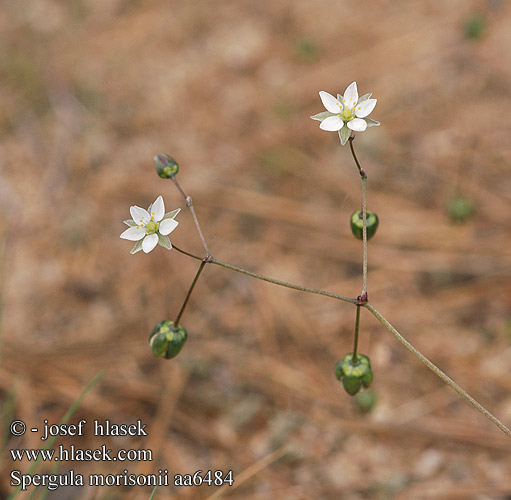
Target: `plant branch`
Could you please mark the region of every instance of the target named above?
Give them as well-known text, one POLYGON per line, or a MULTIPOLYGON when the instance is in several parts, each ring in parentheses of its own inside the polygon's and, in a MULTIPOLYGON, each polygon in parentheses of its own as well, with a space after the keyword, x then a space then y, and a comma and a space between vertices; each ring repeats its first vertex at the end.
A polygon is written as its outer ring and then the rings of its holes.
POLYGON ((177 316, 175 321, 175 325, 177 326, 179 325, 179 321, 186 307, 193 290, 205 265, 208 261, 207 259, 203 259, 201 263, 186 296, 182 306, 177 316))
POLYGON ((387 319, 367 301, 363 306, 370 311, 376 318, 396 339, 400 343, 412 354, 428 367, 432 372, 453 389, 469 403, 495 425, 511 439, 511 431, 496 417, 478 402, 464 390, 409 342, 389 323, 387 319))
POLYGON ((353 144, 354 138, 353 134, 349 139, 350 149, 354 160, 361 176, 362 188, 362 208, 363 230, 363 271, 361 301, 364 302, 367 300, 367 279, 368 257, 367 232, 367 201, 366 203, 367 195, 366 191, 367 177, 365 172, 362 168, 355 152, 353 144))
POLYGON ((279 280, 255 273, 230 264, 219 261, 212 257, 209 259, 203 259, 200 257, 183 250, 173 244, 174 249, 181 253, 197 260, 201 260, 205 263, 211 263, 257 279, 288 288, 304 292, 316 294, 355 304, 357 304, 358 299, 348 297, 318 289, 302 286, 279 280))
POLYGON ((211 257, 211 253, 209 249, 203 234, 194 209, 193 202, 191 197, 186 195, 182 189, 175 176, 173 176, 172 179, 176 187, 185 200, 186 206, 189 208, 203 246, 208 258, 211 257))
POLYGON ((213 258, 202 258, 179 248, 173 244, 173 248, 179 252, 192 258, 201 261, 201 264, 183 305, 182 309, 178 317, 178 321, 193 289, 205 264, 210 263, 274 284, 288 288, 309 293, 312 293, 351 303, 357 306, 356 332, 354 353, 356 354, 360 306, 362 306, 372 313, 375 317, 396 339, 400 343, 412 354, 424 364, 437 376, 454 390, 470 404, 511 439, 511 431, 496 417, 471 396, 400 334, 379 311, 375 309, 373 305, 368 302, 361 302, 359 298, 355 299, 325 291, 293 284, 261 275, 217 260, 213 258))
POLYGON ((361 297, 363 298, 367 298, 367 285, 368 263, 368 254, 367 231, 367 217, 366 188, 366 184, 367 178, 364 174, 362 177, 362 206, 363 228, 363 281, 361 297))
POLYGON ((357 357, 358 343, 359 333, 360 311, 360 305, 357 305, 356 318, 355 326, 354 343, 353 353, 352 360, 353 364, 357 364, 357 357))

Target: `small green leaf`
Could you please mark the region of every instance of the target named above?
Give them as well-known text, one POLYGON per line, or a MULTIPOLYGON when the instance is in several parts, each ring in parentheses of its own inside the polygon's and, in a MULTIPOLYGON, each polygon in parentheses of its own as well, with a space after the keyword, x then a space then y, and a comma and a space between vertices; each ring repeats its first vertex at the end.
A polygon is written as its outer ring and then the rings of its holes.
POLYGON ((144 238, 143 238, 137 242, 136 243, 130 252, 131 254, 135 254, 136 253, 142 249, 142 243, 144 238))
POLYGON ((179 208, 165 214, 162 220, 169 219, 173 219, 177 216, 181 209, 179 208))
POLYGON ((138 225, 134 222, 134 221, 130 219, 131 220, 124 220, 123 222, 127 225, 131 227, 134 227, 138 225))
POLYGON ((158 244, 169 250, 173 247, 172 246, 168 236, 157 233, 158 235, 158 244))
POLYGON ((358 103, 360 103, 371 98, 372 94, 373 93, 368 93, 359 98, 358 103))
POLYGON ((381 123, 377 121, 369 118, 364 118, 365 122, 366 121, 368 129, 370 127, 379 126, 380 124, 381 123))
POLYGON ((321 112, 315 115, 309 117, 314 120, 321 121, 330 116, 334 116, 335 115, 327 111, 323 112, 321 112))
POLYGON ((344 125, 340 131, 338 132, 341 142, 342 145, 345 145, 350 136, 351 131, 344 123, 344 125))

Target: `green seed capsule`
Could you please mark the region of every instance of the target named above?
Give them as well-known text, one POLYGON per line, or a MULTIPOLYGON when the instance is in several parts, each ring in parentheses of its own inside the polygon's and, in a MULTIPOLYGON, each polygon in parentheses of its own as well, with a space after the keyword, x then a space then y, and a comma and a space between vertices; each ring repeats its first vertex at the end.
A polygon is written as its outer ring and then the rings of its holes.
MULTIPOLYGON (((362 240, 363 238, 363 218, 361 210, 357 210, 351 215, 350 222, 351 230, 353 234, 357 239, 362 240)), ((379 220, 377 214, 371 211, 366 210, 366 231, 368 240, 373 237, 377 229, 379 224, 379 220)))
POLYGON ((187 339, 187 332, 181 325, 175 326, 174 322, 170 321, 160 321, 153 329, 150 335, 149 340, 154 356, 162 356, 167 359, 170 359, 176 356, 181 350, 187 339))
POLYGON ((367 369, 366 373, 362 376, 361 381, 364 387, 367 388, 370 386, 373 380, 374 376, 370 366, 367 369))
POLYGON ((377 402, 377 395, 370 389, 359 393, 355 396, 354 400, 357 407, 362 413, 369 413, 373 409, 377 402))
POLYGON ((166 154, 159 154, 154 157, 155 166, 157 173, 161 178, 168 179, 174 177, 178 173, 179 167, 177 162, 173 158, 166 154))
POLYGON ((337 379, 340 380, 341 380, 344 374, 342 367, 343 361, 344 360, 340 360, 336 363, 335 368, 335 374, 337 379))
POLYGON ((449 216, 451 220, 456 223, 461 223, 466 221, 473 215, 474 211, 474 205, 472 201, 462 196, 456 196, 450 200, 447 207, 449 216))
POLYGON ((359 391, 362 385, 366 388, 370 386, 373 380, 373 373, 371 367, 369 358, 363 354, 357 354, 356 360, 353 362, 353 353, 348 353, 343 359, 338 361, 335 366, 335 373, 338 380, 342 381, 344 387, 348 394, 353 395, 359 391))
POLYGON ((154 356, 163 356, 167 347, 167 338, 166 334, 162 332, 158 332, 150 339, 150 343, 154 356))
POLYGON ((342 380, 342 381, 344 388, 349 395, 353 396, 359 391, 361 386, 361 382, 359 378, 358 377, 350 376, 344 376, 342 380))

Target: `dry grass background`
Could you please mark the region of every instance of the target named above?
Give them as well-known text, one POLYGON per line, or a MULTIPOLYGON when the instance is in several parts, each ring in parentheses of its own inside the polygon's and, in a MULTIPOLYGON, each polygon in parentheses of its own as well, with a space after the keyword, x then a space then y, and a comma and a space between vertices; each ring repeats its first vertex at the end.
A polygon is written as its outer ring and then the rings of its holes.
MULTIPOLYGON (((332 375, 335 361, 351 350, 355 309, 348 304, 275 287, 213 266, 207 267, 182 321, 190 340, 176 360, 153 359, 146 339, 154 323, 176 315, 198 263, 161 247, 148 254, 129 255, 130 243, 119 239, 130 204, 146 206, 162 193, 168 209, 185 206, 173 186, 155 175, 151 158, 158 152, 170 153, 181 163, 179 181, 193 199, 212 251, 216 258, 278 278, 353 296, 360 292, 361 246, 349 233, 348 218, 360 201, 359 178, 347 148, 340 148, 336 134, 322 132, 308 116, 322 110, 317 91, 342 92, 351 81, 380 100, 373 114, 383 125, 356 137, 357 152, 368 173, 368 207, 378 212, 382 224, 369 249, 369 298, 406 337, 505 422, 511 425, 511 181, 510 170, 511 9, 507 1, 260 1, 30 0, 0 3, 0 239, 2 295, 0 385, 3 442, 9 447, 39 447, 37 435, 11 439, 5 426, 16 416, 35 426, 45 418, 56 423, 89 380, 103 368, 107 371, 72 419, 107 419, 120 423, 141 420, 148 424, 149 438, 106 440, 111 448, 152 448, 153 463, 63 463, 59 471, 151 473, 166 467, 171 474, 213 469, 234 470, 235 487, 214 498, 299 500, 420 499, 511 499, 511 442, 399 346, 371 316, 362 310, 361 350, 372 358, 378 402, 371 414, 363 415, 332 375), (475 215, 464 224, 451 224, 445 206, 459 190, 476 204, 475 215), (485 30, 480 38, 466 37, 466 22, 474 18, 484 20, 485 30)), ((150 488, 96 489, 57 489, 48 499, 147 499, 150 488)), ((189 251, 202 252, 190 215, 183 209, 172 241, 189 251)), ((214 488, 161 488, 155 498, 205 499, 216 493, 214 488)), ((0 496, 6 496, 13 462, 5 452, 0 463, 0 496)), ((90 434, 64 443, 93 448, 106 441, 90 434)))

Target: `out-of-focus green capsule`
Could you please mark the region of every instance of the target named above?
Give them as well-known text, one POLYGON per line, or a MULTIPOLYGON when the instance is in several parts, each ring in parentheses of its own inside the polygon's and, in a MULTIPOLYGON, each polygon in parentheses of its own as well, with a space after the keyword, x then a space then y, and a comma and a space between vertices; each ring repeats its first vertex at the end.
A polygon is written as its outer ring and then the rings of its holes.
MULTIPOLYGON (((351 216, 350 220, 350 224, 351 230, 353 234, 357 239, 362 240, 363 238, 363 218, 361 210, 356 210, 351 216)), ((371 211, 366 210, 366 231, 368 240, 373 237, 377 229, 379 224, 379 220, 377 214, 371 211)))
POLYGON ((464 34, 466 38, 472 39, 476 40, 482 38, 486 31, 488 26, 488 22, 487 18, 477 14, 471 17, 465 22, 464 29, 464 34))
POLYGON ((153 329, 150 335, 149 340, 154 356, 162 356, 167 359, 170 359, 176 356, 181 350, 187 339, 187 331, 180 325, 175 325, 173 321, 160 321, 153 329))
POLYGON ((157 173, 161 178, 168 179, 174 177, 178 173, 179 167, 177 162, 170 156, 166 154, 159 154, 154 157, 155 166, 157 173))
POLYGON ((454 222, 464 222, 472 216, 474 212, 474 205, 472 201, 460 195, 458 195, 450 200, 447 208, 450 219, 454 222))
POLYGON ((354 401, 357 407, 361 412, 365 413, 369 413, 374 407, 377 402, 377 397, 373 390, 367 390, 358 393, 355 397, 354 401))
POLYGON ((342 378, 342 382, 343 386, 347 393, 353 396, 358 392, 361 386, 361 382, 359 378, 354 376, 345 376, 342 378))

